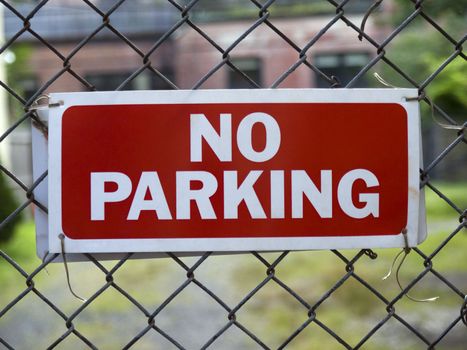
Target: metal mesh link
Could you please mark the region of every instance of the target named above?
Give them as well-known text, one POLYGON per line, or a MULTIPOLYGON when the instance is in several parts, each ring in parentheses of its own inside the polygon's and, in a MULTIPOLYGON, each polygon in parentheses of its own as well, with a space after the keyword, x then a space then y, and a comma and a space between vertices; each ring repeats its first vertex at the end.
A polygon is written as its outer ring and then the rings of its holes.
MULTIPOLYGON (((194 348, 194 343, 187 342, 163 322, 164 314, 182 295, 195 289, 215 304, 223 320, 205 338, 200 348, 218 348, 219 340, 235 329, 237 337, 245 337, 252 348, 295 348, 296 340, 303 336, 313 339, 315 330, 319 341, 320 337, 329 337, 337 349, 379 348, 372 341, 380 336, 381 330, 390 324, 396 324, 396 345, 399 337, 413 338, 417 348, 435 348, 455 330, 462 325, 463 345, 467 342, 466 332, 467 316, 465 285, 461 280, 452 279, 437 267, 437 258, 441 253, 454 254, 458 248, 452 240, 466 240, 467 209, 444 193, 431 178, 438 168, 454 151, 466 153, 466 122, 460 122, 428 97, 427 89, 454 59, 467 60, 462 48, 467 36, 456 39, 424 9, 427 1, 412 1, 410 14, 399 22, 382 41, 371 36, 365 29, 366 20, 374 15, 382 1, 370 3, 364 18, 352 16, 347 9, 351 1, 326 1, 334 10, 320 30, 307 39, 306 45, 297 44, 278 24, 271 9, 275 1, 251 0, 247 5, 257 13, 257 17, 249 21, 242 34, 226 47, 212 38, 193 14, 204 0, 181 1, 169 0, 165 3, 174 21, 150 47, 143 47, 119 29, 119 25, 113 21, 121 7, 132 0, 114 1, 106 11, 96 1, 82 0, 87 9, 99 17, 100 23, 88 31, 70 51, 62 52, 56 42, 49 41, 35 29, 34 21, 53 0, 38 1, 25 13, 20 10, 18 3, 0 0, 4 12, 16 17, 21 26, 17 32, 11 34, 0 49, 3 54, 26 35, 36 44, 45 47, 62 64, 56 66, 53 75, 26 98, 4 79, 0 84, 14 102, 22 106, 24 113, 13 121, 0 137, 0 143, 5 142, 16 130, 29 123, 41 123, 36 113, 28 108, 64 75, 69 74, 87 90, 97 89, 74 65, 74 57, 105 31, 114 39, 125 45, 141 59, 141 65, 122 81, 116 90, 125 89, 144 72, 148 71, 174 90, 178 88, 174 79, 163 72, 152 60, 152 56, 183 27, 196 32, 218 55, 218 63, 199 76, 192 89, 199 89, 219 71, 228 67, 242 77, 253 88, 278 87, 299 69, 308 69, 319 79, 325 80, 330 87, 354 87, 371 69, 380 64, 390 68, 393 76, 384 77, 390 80, 397 76, 419 90, 419 100, 447 124, 455 128, 443 131, 449 134, 450 142, 439 151, 432 161, 420 170, 421 187, 436 194, 458 217, 458 225, 444 228, 450 232, 439 239, 435 247, 413 248, 410 256, 417 261, 419 269, 406 276, 402 288, 392 295, 367 275, 369 266, 378 269, 378 255, 372 250, 315 252, 283 252, 275 255, 252 252, 243 257, 244 275, 259 269, 266 275, 254 274, 255 284, 236 301, 226 300, 224 293, 208 279, 198 277, 198 271, 208 264, 217 264, 217 258, 208 252, 197 258, 184 259, 168 252, 166 262, 172 266, 172 272, 183 273, 185 277, 155 306, 149 306, 119 281, 119 272, 131 261, 132 253, 109 265, 100 262, 91 254, 83 255, 88 261, 87 269, 97 269, 101 277, 98 288, 87 296, 87 300, 78 306, 58 305, 52 296, 42 292, 44 286, 35 282, 59 255, 51 255, 33 268, 24 268, 4 251, 0 249, 0 268, 13 270, 15 279, 8 283, 18 283, 18 294, 7 300, 0 294, 0 321, 15 313, 17 306, 32 296, 62 321, 61 334, 48 344, 47 348, 74 348, 63 344, 72 338, 79 348, 106 348, 106 344, 94 340, 80 318, 101 299, 105 299, 109 291, 116 293, 133 306, 138 316, 144 322, 121 347, 138 349, 143 339, 155 332, 165 348, 194 348), (254 80, 238 66, 231 56, 238 46, 259 27, 268 27, 295 55, 295 61, 268 86, 254 80), (342 84, 338 76, 329 76, 309 58, 316 44, 336 25, 342 23, 373 50, 373 56, 348 83, 342 84), (411 77, 405 68, 390 58, 391 45, 415 20, 423 21, 439 34, 439 38, 449 45, 450 51, 443 62, 421 81, 411 77), (306 289, 299 288, 280 272, 281 267, 297 254, 312 258, 318 254, 325 254, 334 260, 340 271, 320 296, 310 298, 306 289), (351 283, 353 295, 363 294, 375 300, 381 312, 380 316, 365 324, 364 334, 356 342, 343 325, 347 322, 358 322, 352 319, 337 324, 321 317, 323 308, 332 308, 338 293, 351 283), (300 322, 275 345, 257 327, 253 327, 244 314, 256 308, 268 315, 268 311, 278 300, 269 300, 261 293, 273 287, 296 304, 291 310, 300 322), (421 328, 411 313, 419 312, 426 316, 432 308, 431 303, 415 303, 407 310, 406 297, 427 279, 449 292, 453 312, 443 318, 448 322, 435 322, 429 333, 421 328)), ((0 163, 0 171, 22 191, 22 203, 0 223, 0 231, 18 215, 35 205, 46 211, 46 206, 34 199, 33 190, 47 178, 47 171, 33 184, 27 185, 11 170, 0 163)), ((15 349, 14 341, 5 334, 0 323, 0 344, 7 349, 15 349)), ((150 282, 143 273, 135 283, 143 291, 150 282)), ((82 275, 71 274, 73 282, 79 285, 82 275)), ((452 262, 453 266, 466 264, 465 260, 452 262)), ((232 256, 232 261, 241 262, 241 256, 232 256)), ((314 279, 311 274, 300 279, 314 279)), ((346 306, 339 304, 335 312, 346 306)), ((435 314, 423 317, 438 318, 435 314)), ((186 309, 197 306, 187 304, 186 309)), ((200 317, 196 323, 206 321, 200 317)), ((168 288, 158 287, 167 293, 168 288)), ((436 123, 433 128, 443 128, 436 123)), ((379 265, 379 270, 389 267, 379 265)), ((25 318, 19 326, 28 322, 25 318)), ((233 273, 227 268, 226 274, 233 273)), ((115 334, 107 334, 109 339, 115 334)))

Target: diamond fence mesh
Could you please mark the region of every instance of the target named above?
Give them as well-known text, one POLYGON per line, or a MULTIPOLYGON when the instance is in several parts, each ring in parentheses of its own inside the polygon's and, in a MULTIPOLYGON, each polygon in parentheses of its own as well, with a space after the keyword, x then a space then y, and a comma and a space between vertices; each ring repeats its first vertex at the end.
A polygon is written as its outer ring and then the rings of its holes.
MULTIPOLYGON (((131 1, 10 1, 0 0, 6 25, 6 36, 0 50, 7 73, 0 82, 8 101, 4 126, 0 133, 0 145, 12 153, 3 152, 0 173, 15 190, 22 202, 1 215, 0 232, 2 236, 21 215, 22 220, 10 241, 0 242, 0 346, 9 349, 25 348, 191 349, 195 348, 388 349, 448 348, 464 350, 467 343, 466 175, 465 56, 462 46, 467 37, 457 30, 465 30, 465 2, 446 1, 311 1, 131 1), (82 255, 86 262, 65 264, 50 264, 60 256, 51 254, 41 261, 34 257, 31 218, 33 208, 48 209, 34 198, 34 189, 48 177, 46 172, 34 183, 18 169, 14 160, 30 157, 28 152, 14 147, 14 139, 32 124, 47 130, 31 107, 37 99, 51 91, 64 91, 63 77, 80 86, 76 90, 97 90, 112 78, 105 74, 99 79, 88 75, 77 57, 92 44, 104 51, 109 42, 130 51, 138 60, 115 80, 114 90, 136 89, 143 76, 153 82, 146 88, 215 88, 219 73, 234 75, 233 83, 256 88, 303 87, 292 77, 306 73, 318 82, 314 86, 340 87, 377 86, 370 73, 379 72, 389 83, 417 88, 423 114, 425 165, 420 171, 420 186, 427 192, 428 240, 419 247, 407 250, 390 278, 381 281, 397 255, 398 250, 360 250, 260 253, 220 256, 208 252, 198 257, 181 257, 167 251, 166 259, 133 260, 131 251, 119 261, 100 262, 91 254, 82 255), (333 72, 313 55, 315 49, 343 31, 368 53, 366 62, 333 72), (258 63, 262 76, 235 55, 256 32, 266 30, 288 53, 287 67, 268 74, 266 64, 282 60, 272 47, 258 63), (47 71, 28 89, 22 72, 39 69, 34 57, 46 52, 47 71), (210 51, 212 66, 197 66, 196 55, 205 50, 210 51), (306 20, 317 25, 312 35, 300 27, 306 20), (70 281, 75 293, 87 297, 83 302, 71 294, 70 281), (147 31, 143 41, 136 34, 139 27, 147 31), (192 57, 178 57, 186 46, 192 57), (22 59, 21 50, 30 52, 27 59, 22 59), (194 45, 190 35, 196 35, 199 46, 194 45), (231 39, 213 34, 220 31, 231 39), (237 22, 236 32, 228 29, 237 22), (401 45, 411 34, 413 40, 401 45), (440 296, 437 300, 420 300, 440 296)), ((120 57, 115 48, 107 58, 97 55, 96 73, 104 73, 120 57)), ((6 196, 0 199, 0 206, 6 207, 6 196)))

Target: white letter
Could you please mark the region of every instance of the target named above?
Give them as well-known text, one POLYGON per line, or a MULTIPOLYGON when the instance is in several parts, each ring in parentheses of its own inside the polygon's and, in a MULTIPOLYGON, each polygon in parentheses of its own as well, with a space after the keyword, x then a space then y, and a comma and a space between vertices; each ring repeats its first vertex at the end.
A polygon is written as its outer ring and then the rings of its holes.
POLYGON ((218 184, 215 176, 208 172, 202 171, 176 171, 176 213, 177 219, 190 219, 190 204, 193 199, 195 201, 202 219, 215 219, 216 215, 209 198, 216 192, 218 184), (200 190, 192 190, 190 187, 192 181, 199 181, 203 184, 200 190))
POLYGON ((266 218, 266 215, 254 190, 253 186, 263 171, 250 171, 246 178, 238 188, 237 171, 224 171, 224 218, 229 219, 238 219, 238 206, 243 200, 247 206, 251 216, 253 219, 258 218, 266 218))
POLYGON ((332 170, 321 170, 321 192, 315 185, 304 170, 292 170, 292 218, 303 218, 303 194, 306 196, 321 218, 332 218, 332 170))
POLYGON ((248 115, 240 122, 237 132, 237 141, 238 147, 243 156, 249 160, 255 162, 264 162, 272 158, 278 151, 281 141, 281 135, 279 126, 276 120, 268 114, 260 112, 256 112, 248 115), (252 131, 254 124, 258 123, 258 122, 264 125, 266 132, 266 142, 264 150, 260 152, 254 151, 252 144, 252 131))
POLYGON ((157 172, 142 172, 129 212, 127 220, 138 220, 138 219, 142 210, 151 210, 155 211, 159 220, 173 219, 172 218, 157 172), (148 190, 151 196, 151 200, 144 200, 145 196, 148 190))
POLYGON ((284 207, 284 170, 275 170, 270 172, 271 177, 270 178, 271 207, 271 218, 285 218, 284 207))
POLYGON ((130 196, 132 188, 132 184, 130 178, 125 174, 117 172, 91 172, 91 221, 105 220, 105 203, 110 202, 119 202, 124 200, 130 196), (105 183, 112 182, 117 184, 117 189, 112 192, 105 192, 105 183))
POLYGON ((369 193, 359 194, 359 201, 367 204, 362 208, 356 208, 352 201, 352 188, 355 181, 359 179, 364 180, 367 187, 371 188, 379 185, 378 179, 376 177, 372 172, 364 169, 355 169, 345 174, 340 181, 338 187, 338 201, 343 211, 351 217, 359 219, 367 217, 371 214, 374 217, 379 217, 379 193, 369 193))
POLYGON ((190 114, 190 158, 191 162, 202 162, 202 137, 207 142, 220 161, 227 162, 232 160, 232 148, 231 125, 231 114, 224 114, 220 113, 220 134, 217 133, 204 114, 190 114))

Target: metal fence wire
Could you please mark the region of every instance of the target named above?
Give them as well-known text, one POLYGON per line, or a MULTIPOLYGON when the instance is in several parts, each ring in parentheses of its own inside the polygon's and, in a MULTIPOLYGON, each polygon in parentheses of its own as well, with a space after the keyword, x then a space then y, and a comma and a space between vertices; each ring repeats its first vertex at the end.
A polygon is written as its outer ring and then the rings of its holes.
MULTIPOLYGON (((376 67, 385 67, 384 79, 391 83, 397 81, 418 89, 425 125, 444 135, 442 148, 438 146, 420 171, 420 186, 451 218, 428 226, 429 242, 404 253, 404 264, 385 281, 381 281, 395 258, 397 250, 359 250, 262 253, 256 252, 220 257, 208 252, 198 257, 181 257, 168 252, 165 259, 133 260, 131 251, 118 261, 100 262, 91 254, 83 255, 85 262, 67 264, 75 293, 87 297, 82 303, 71 295, 63 272, 63 264, 51 264, 59 255, 50 255, 44 261, 24 262, 24 256, 0 247, 0 348, 128 349, 215 348, 365 349, 426 348, 465 349, 467 338, 466 202, 433 176, 448 163, 447 175, 466 181, 466 121, 430 97, 430 86, 455 64, 461 64, 463 75, 452 83, 450 92, 460 94, 465 106, 465 54, 462 48, 467 36, 456 37, 447 29, 449 21, 441 21, 429 8, 434 1, 399 1, 407 11, 394 11, 391 16, 404 16, 382 35, 366 30, 373 17, 382 17, 381 7, 386 1, 313 1, 308 3, 326 5, 329 11, 321 17, 320 29, 306 39, 305 46, 280 25, 282 17, 275 14, 286 6, 293 8, 300 2, 264 0, 211 2, 203 0, 133 1, 57 1, 70 7, 47 19, 40 17, 55 6, 53 0, 27 1, 0 1, 8 27, 0 52, 5 57, 20 41, 39 46, 54 58, 52 74, 27 93, 12 80, 29 64, 17 59, 14 72, 0 82, 10 101, 8 125, 0 136, 0 145, 9 143, 16 133, 33 123, 41 123, 31 106, 42 95, 48 93, 63 76, 72 76, 86 90, 98 90, 97 84, 74 65, 75 57, 93 41, 104 44, 108 36, 138 56, 140 63, 130 74, 121 78, 114 89, 127 90, 139 76, 148 72, 167 88, 202 88, 224 68, 235 73, 252 88, 277 88, 297 72, 305 70, 332 88, 357 86, 376 67), (236 51, 250 35, 264 26, 291 51, 295 61, 268 83, 258 78, 234 59, 236 51), (368 59, 346 82, 338 74, 331 75, 311 58, 316 46, 335 26, 341 25, 372 52, 368 59), (182 29, 197 33, 218 59, 209 69, 199 70, 186 59, 185 66, 198 76, 192 86, 180 86, 178 72, 163 70, 153 57, 179 35, 182 29), (443 57, 424 78, 417 78, 391 54, 394 44, 414 22, 423 23, 423 28, 436 34, 437 45, 448 47, 443 57), (135 13, 143 14, 153 7, 163 10, 166 25, 153 24, 159 35, 145 38, 153 43, 142 47, 134 37, 121 9, 136 4, 135 13), (242 33, 227 45, 211 36, 204 23, 214 23, 217 15, 220 22, 241 21, 242 33), (80 32, 78 27, 59 28, 68 12, 91 11, 97 24, 80 32), (228 18, 236 2, 247 12, 243 18, 228 18), (66 30, 77 39, 64 50, 61 43, 66 30), (21 105, 22 113, 13 112, 16 105, 21 105), (418 300, 439 296, 437 301, 418 300)), ((47 172, 32 184, 21 178, 10 163, 1 162, 0 172, 20 189, 22 202, 0 222, 0 232, 18 216, 28 217, 33 206, 47 209, 34 198, 33 191, 41 181, 47 181, 47 172)), ((411 61, 423 61, 429 54, 421 50, 407 52, 411 61)), ((465 2, 447 1, 443 7, 461 7, 465 14, 465 2)), ((145 25, 143 16, 133 26, 145 25)), ((13 154, 21 159, 26 154, 13 154)))

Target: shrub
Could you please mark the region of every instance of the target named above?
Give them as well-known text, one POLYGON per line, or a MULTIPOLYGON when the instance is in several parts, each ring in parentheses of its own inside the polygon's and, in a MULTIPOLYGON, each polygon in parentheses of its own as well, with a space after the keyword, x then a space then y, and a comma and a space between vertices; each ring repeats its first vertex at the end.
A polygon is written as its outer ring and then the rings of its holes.
MULTIPOLYGON (((4 174, 0 170, 0 226, 4 221, 18 206, 18 204, 15 199, 12 190, 9 186, 5 178, 4 174)), ((21 220, 21 216, 19 215, 14 218, 8 223, 0 228, 0 243, 5 242, 11 238, 14 232, 16 226, 21 220)))

